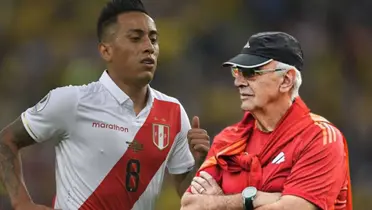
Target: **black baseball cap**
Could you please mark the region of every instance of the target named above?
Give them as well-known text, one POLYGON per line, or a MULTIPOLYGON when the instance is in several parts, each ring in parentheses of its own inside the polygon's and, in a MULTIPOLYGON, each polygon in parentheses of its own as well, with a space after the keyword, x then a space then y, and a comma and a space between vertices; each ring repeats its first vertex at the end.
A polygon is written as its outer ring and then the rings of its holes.
POLYGON ((274 60, 296 67, 298 70, 302 70, 303 66, 303 53, 299 42, 292 36, 286 33, 282 32, 261 32, 251 36, 246 44, 238 55, 223 63, 223 67, 230 66, 235 66, 243 68, 256 68, 264 65, 274 60))

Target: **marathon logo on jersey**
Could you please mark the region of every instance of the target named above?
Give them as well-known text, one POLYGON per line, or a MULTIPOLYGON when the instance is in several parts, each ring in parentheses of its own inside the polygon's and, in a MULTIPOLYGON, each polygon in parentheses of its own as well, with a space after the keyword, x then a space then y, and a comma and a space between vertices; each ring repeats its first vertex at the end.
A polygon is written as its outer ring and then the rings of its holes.
POLYGON ((109 129, 123 132, 129 132, 129 129, 121 126, 119 126, 115 124, 109 124, 102 122, 93 122, 92 125, 92 127, 97 128, 109 129))
POLYGON ((161 150, 165 149, 169 144, 170 128, 168 125, 158 124, 153 124, 153 141, 156 146, 161 150))

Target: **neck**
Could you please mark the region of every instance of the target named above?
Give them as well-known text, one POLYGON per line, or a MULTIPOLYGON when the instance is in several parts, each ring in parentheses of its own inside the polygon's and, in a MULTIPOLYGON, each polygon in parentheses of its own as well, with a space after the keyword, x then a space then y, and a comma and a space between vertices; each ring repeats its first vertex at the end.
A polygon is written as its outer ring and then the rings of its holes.
POLYGON ((282 101, 281 101, 269 104, 262 109, 255 111, 251 112, 254 117, 257 121, 257 127, 262 131, 267 132, 271 132, 274 130, 281 119, 291 106, 293 101, 289 100, 284 100, 282 101))
POLYGON ((141 110, 146 106, 148 97, 148 89, 147 85, 145 86, 138 86, 131 84, 129 84, 119 78, 115 73, 111 72, 108 71, 111 78, 114 82, 124 93, 128 95, 128 96, 133 102, 133 107, 136 114, 137 116, 141 110))

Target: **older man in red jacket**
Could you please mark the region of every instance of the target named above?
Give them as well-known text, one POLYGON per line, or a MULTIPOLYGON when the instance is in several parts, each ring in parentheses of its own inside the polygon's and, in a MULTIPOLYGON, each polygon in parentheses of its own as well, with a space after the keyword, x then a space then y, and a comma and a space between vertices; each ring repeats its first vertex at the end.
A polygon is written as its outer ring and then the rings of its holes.
POLYGON ((242 103, 241 108, 246 111, 242 120, 238 123, 228 127, 216 136, 207 158, 194 179, 189 189, 182 198, 182 210, 212 210, 216 209, 237 210, 299 210, 332 209, 352 210, 352 204, 347 145, 342 133, 333 125, 322 117, 311 113, 298 94, 298 90, 301 84, 301 71, 303 67, 303 54, 299 43, 294 37, 282 32, 266 32, 253 35, 243 49, 241 53, 223 65, 231 67, 235 85, 239 90, 242 103))

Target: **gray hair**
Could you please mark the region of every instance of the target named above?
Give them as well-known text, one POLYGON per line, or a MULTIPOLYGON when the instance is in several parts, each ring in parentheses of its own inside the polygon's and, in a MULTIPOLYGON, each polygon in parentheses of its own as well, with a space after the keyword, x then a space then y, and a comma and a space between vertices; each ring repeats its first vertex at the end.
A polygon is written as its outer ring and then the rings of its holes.
POLYGON ((276 67, 278 69, 283 69, 284 71, 279 72, 283 75, 288 72, 288 71, 292 69, 295 70, 295 75, 296 73, 295 79, 293 83, 293 86, 291 94, 291 99, 294 100, 298 95, 299 97, 299 89, 302 83, 302 79, 301 72, 295 67, 278 61, 276 67))

